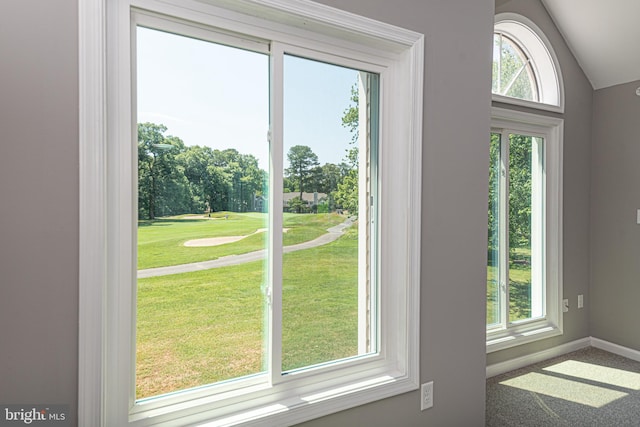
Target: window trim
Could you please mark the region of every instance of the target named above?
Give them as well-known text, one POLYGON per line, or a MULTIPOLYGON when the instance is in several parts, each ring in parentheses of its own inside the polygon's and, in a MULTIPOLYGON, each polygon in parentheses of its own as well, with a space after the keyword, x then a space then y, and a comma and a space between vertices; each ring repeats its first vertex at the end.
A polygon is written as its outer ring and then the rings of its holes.
MULTIPOLYGON (((380 149, 382 173, 380 214, 381 222, 392 217, 404 232, 401 239, 390 223, 380 231, 381 255, 380 280, 385 283, 404 284, 400 292, 387 284, 382 291, 388 302, 381 314, 383 323, 397 325, 404 329, 389 348, 382 347, 372 366, 359 361, 360 371, 345 369, 346 363, 337 363, 334 373, 325 374, 323 387, 313 386, 317 374, 306 372, 292 376, 282 383, 296 382, 296 396, 307 396, 306 402, 289 392, 277 394, 262 385, 249 385, 255 399, 253 409, 247 407, 246 399, 236 395, 222 406, 212 404, 212 397, 204 394, 171 407, 156 408, 134 416, 132 425, 148 425, 159 422, 175 425, 198 422, 276 425, 295 423, 413 390, 418 388, 419 339, 420 238, 422 114, 424 35, 317 4, 298 0, 250 0, 246 2, 173 0, 158 2, 151 0, 117 1, 90 0, 79 3, 80 171, 79 335, 79 422, 83 425, 112 425, 114 419, 128 419, 132 400, 116 393, 129 387, 131 379, 121 374, 120 366, 133 363, 126 350, 129 333, 133 301, 118 283, 131 283, 134 279, 132 262, 135 247, 122 251, 132 239, 131 219, 118 217, 114 212, 133 211, 133 158, 118 141, 135 140, 133 126, 128 126, 134 106, 127 96, 131 87, 129 68, 130 6, 136 6, 212 25, 234 19, 234 28, 259 38, 274 39, 273 34, 280 34, 282 43, 321 44, 334 55, 389 67, 381 85, 396 89, 397 95, 381 106, 381 145, 380 149), (402 148, 392 147, 392 141, 406 141, 402 148), (406 316, 393 316, 402 307, 406 316), (230 409, 219 419, 221 408, 230 409), (407 206, 400 213, 393 206, 407 206), (276 401, 277 396, 288 400, 276 401)), ((394 335, 387 332, 387 342, 394 335)))
POLYGON ((492 107, 491 129, 502 129, 533 136, 540 136, 544 138, 544 165, 543 178, 545 182, 544 218, 541 218, 544 224, 543 267, 545 284, 546 308, 545 318, 520 323, 501 329, 487 330, 486 348, 488 353, 543 339, 563 334, 562 294, 563 290, 563 259, 563 234, 563 134, 564 120, 559 118, 494 107, 492 107))
POLYGON ((494 35, 496 29, 508 36, 525 54, 529 58, 539 93, 539 101, 531 101, 498 94, 492 92, 492 101, 553 112, 563 113, 565 106, 564 85, 559 62, 550 42, 542 30, 532 21, 524 16, 511 12, 496 14, 494 20, 494 35))

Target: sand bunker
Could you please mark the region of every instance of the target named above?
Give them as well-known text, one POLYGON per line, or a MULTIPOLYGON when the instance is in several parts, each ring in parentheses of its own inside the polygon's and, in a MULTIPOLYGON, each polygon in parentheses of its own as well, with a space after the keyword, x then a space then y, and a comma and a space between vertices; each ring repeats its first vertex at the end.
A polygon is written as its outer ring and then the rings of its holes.
MULTIPOLYGON (((197 239, 186 241, 183 246, 190 247, 207 247, 220 245, 230 243, 236 242, 249 236, 225 236, 219 237, 197 239)), ((264 232, 268 229, 265 228, 256 230, 253 234, 264 232)), ((289 229, 284 227, 283 232, 286 233, 289 229)))
POLYGON ((221 245, 223 244, 232 243, 240 240, 248 236, 225 236, 223 237, 219 237, 198 239, 190 240, 184 243, 184 246, 189 247, 204 247, 221 245))

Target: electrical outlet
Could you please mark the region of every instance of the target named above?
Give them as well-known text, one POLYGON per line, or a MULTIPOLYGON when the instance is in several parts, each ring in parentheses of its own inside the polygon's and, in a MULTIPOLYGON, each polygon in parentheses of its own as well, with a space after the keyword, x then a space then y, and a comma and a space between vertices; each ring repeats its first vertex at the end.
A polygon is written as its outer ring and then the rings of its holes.
POLYGON ((563 299, 563 312, 568 312, 569 310, 569 300, 567 299, 563 299))
POLYGON ((421 410, 423 411, 432 407, 433 405, 433 381, 432 381, 422 384, 421 389, 421 410))
POLYGON ((577 306, 579 309, 584 307, 584 304, 583 295, 581 294, 582 295, 578 295, 578 301, 577 306))

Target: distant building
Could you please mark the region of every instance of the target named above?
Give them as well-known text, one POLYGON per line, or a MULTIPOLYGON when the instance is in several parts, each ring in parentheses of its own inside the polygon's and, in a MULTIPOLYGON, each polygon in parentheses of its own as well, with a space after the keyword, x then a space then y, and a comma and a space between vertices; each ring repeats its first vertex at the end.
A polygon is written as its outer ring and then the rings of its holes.
POLYGON ((265 197, 263 196, 254 196, 254 200, 253 209, 254 212, 264 212, 264 208, 266 205, 265 197))
MULTIPOLYGON (((314 211, 316 206, 323 201, 325 201, 328 197, 326 193, 322 193, 316 192, 312 193, 304 192, 302 194, 302 200, 306 205, 309 210, 314 211)), ((283 209, 288 211, 289 207, 289 200, 300 197, 300 192, 289 192, 283 194, 283 209)))

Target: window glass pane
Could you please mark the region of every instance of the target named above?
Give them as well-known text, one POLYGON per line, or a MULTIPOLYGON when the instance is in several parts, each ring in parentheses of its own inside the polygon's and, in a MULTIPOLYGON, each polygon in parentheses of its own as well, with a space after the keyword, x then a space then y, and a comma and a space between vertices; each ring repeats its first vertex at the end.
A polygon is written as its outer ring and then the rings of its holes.
POLYGON ((536 79, 531 66, 530 61, 522 50, 513 40, 502 34, 498 33, 494 33, 494 41, 492 79, 492 92, 498 94, 526 100, 538 101, 538 91, 536 83, 536 79))
POLYGON ((535 81, 532 77, 531 68, 529 64, 519 74, 509 89, 505 94, 507 96, 523 99, 537 101, 537 93, 535 85, 535 81))
POLYGON ((501 161, 500 150, 501 152, 500 134, 491 132, 490 147, 489 202, 488 217, 488 253, 487 276, 487 326, 489 326, 501 323, 501 319, 500 276, 500 203, 501 161))
POLYGON ((266 218, 266 194, 268 147, 266 136, 269 122, 268 75, 268 56, 204 41, 139 27, 137 33, 138 198, 138 258, 136 345, 136 397, 140 399, 258 373, 264 370, 264 305, 266 218), (223 262, 222 257, 245 254, 246 258, 230 257, 243 262, 223 262))
POLYGON ((532 169, 533 137, 523 135, 511 134, 509 144, 509 284, 510 322, 531 318, 532 278, 532 211, 534 207, 532 201, 532 169))
POLYGON ((371 263, 375 253, 371 251, 373 235, 370 231, 374 214, 370 203, 366 203, 373 194, 371 150, 375 149, 378 83, 376 75, 292 56, 285 56, 284 69, 284 216, 283 303, 282 370, 286 371, 376 351, 373 335, 376 327, 371 320, 375 299, 371 263))

